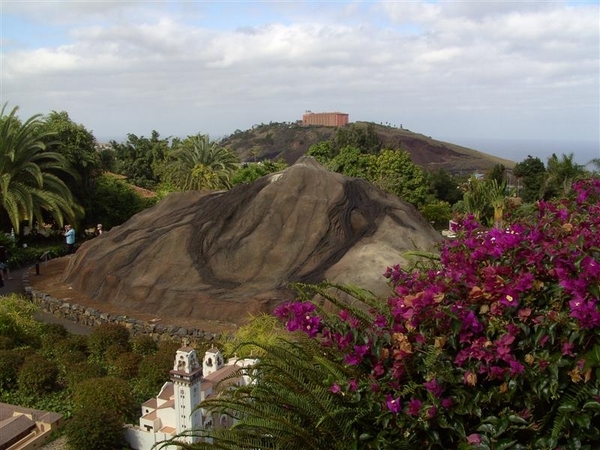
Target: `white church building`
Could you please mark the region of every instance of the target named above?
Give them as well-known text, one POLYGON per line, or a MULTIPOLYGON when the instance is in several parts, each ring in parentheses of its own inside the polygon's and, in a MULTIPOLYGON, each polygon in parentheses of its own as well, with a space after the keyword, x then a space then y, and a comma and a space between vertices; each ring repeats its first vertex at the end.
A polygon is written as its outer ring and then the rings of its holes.
MULTIPOLYGON (((188 346, 183 346, 177 350, 173 368, 170 372, 170 381, 165 383, 156 397, 148 400, 142 404, 142 414, 138 425, 126 425, 125 430, 125 438, 134 450, 150 450, 156 443, 167 440, 186 432, 217 427, 227 427, 232 425, 232 418, 226 415, 216 417, 201 408, 196 408, 201 402, 217 393, 217 385, 240 369, 251 367, 258 360, 249 358, 225 361, 219 350, 213 347, 206 351, 201 366, 198 360, 196 350, 188 346)), ((238 377, 231 378, 218 386, 219 391, 234 386, 242 386, 250 383, 250 378, 246 373, 238 377)), ((181 439, 189 443, 197 442, 200 438, 190 435, 181 439)))

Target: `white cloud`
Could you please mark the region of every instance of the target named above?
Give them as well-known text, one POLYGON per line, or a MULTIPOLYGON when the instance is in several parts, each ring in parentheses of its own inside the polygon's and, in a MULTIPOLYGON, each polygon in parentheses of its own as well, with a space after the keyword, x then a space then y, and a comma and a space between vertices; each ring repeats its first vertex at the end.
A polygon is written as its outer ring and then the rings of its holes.
MULTIPOLYGON (((297 120, 304 110, 345 110, 352 120, 399 123, 430 135, 501 136, 497 123, 512 124, 517 138, 541 136, 569 139, 570 127, 556 118, 568 113, 583 126, 586 139, 599 139, 599 44, 598 5, 571 6, 554 2, 442 2, 266 3, 222 4, 197 2, 124 3, 120 2, 44 2, 37 9, 26 3, 10 3, 4 7, 4 17, 15 17, 65 34, 65 41, 58 45, 34 44, 7 48, 2 56, 2 100, 20 105, 25 114, 67 109, 71 116, 102 136, 124 136, 128 132, 147 134, 153 128, 168 134, 184 135, 199 132, 221 135, 262 122, 297 120), (478 122, 476 127, 469 125, 469 114, 478 122)), ((18 41, 29 37, 12 32, 1 40, 18 41)))

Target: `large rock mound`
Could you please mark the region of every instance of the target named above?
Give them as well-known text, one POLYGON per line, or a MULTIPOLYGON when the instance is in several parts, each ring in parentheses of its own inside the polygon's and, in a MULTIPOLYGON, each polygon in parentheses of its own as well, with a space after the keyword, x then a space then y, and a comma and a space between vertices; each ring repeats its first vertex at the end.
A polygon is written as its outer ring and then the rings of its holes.
POLYGON ((290 282, 316 283, 324 279, 361 286, 381 295, 389 293, 382 274, 389 265, 404 261, 401 254, 411 249, 432 250, 441 237, 411 205, 378 189, 367 182, 327 171, 312 158, 304 157, 288 169, 225 192, 188 192, 171 194, 154 207, 136 215, 123 225, 83 244, 69 264, 63 277, 64 281, 98 301, 116 304, 142 312, 163 316, 242 323, 250 313, 268 312, 282 302, 293 298, 293 292, 287 287, 290 282))

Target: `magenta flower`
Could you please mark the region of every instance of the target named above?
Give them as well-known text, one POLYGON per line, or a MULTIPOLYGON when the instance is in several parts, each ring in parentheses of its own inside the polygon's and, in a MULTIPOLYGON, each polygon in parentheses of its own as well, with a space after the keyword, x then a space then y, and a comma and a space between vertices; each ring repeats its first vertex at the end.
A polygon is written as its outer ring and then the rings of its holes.
POLYGON ((441 401, 441 406, 447 409, 451 407, 452 406, 454 402, 453 402, 452 398, 443 398, 441 401))
POLYGON ((422 405, 422 401, 418 399, 414 398, 411 398, 408 405, 408 414, 412 416, 416 416, 419 415, 422 405))
POLYGON ((439 398, 441 395, 443 391, 443 387, 438 383, 436 379, 433 379, 429 381, 424 383, 424 387, 431 393, 432 393, 434 397, 439 398))
POLYGON ((432 406, 428 409, 427 414, 427 419, 430 419, 434 418, 437 413, 437 408, 436 406, 432 406))
POLYGON ((510 370, 510 375, 514 377, 515 376, 520 374, 524 371, 524 367, 522 364, 515 360, 511 360, 510 362, 509 360, 510 370))
POLYGON ((331 392, 335 394, 339 393, 341 390, 341 388, 338 383, 334 383, 329 390, 331 392))
POLYGON ((569 356, 573 357, 574 356, 573 352, 574 348, 575 347, 573 343, 568 342, 564 342, 562 346, 562 355, 565 356, 569 356))
POLYGON ((393 413, 397 413, 400 411, 401 407, 400 399, 398 398, 393 398, 391 394, 388 394, 386 398, 386 404, 389 411, 393 413))

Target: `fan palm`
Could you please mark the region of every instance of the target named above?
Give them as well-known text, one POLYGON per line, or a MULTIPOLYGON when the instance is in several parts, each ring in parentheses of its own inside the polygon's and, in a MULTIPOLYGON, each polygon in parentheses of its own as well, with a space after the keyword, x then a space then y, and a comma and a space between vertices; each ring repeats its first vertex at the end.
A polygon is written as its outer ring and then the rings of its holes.
POLYGON ((77 174, 71 169, 63 156, 58 153, 45 151, 46 146, 44 142, 53 134, 43 131, 41 115, 34 115, 22 124, 16 115, 18 107, 13 108, 9 115, 5 114, 6 104, 0 112, 0 205, 15 231, 19 232, 21 221, 35 219, 43 223, 45 213, 50 214, 61 226, 65 219, 73 221, 81 208, 74 203, 72 193, 58 174, 66 174, 76 178, 77 174))
POLYGON ((182 190, 221 189, 230 187, 230 176, 237 166, 238 158, 234 153, 220 146, 215 142, 211 142, 208 135, 202 135, 198 134, 187 138, 178 145, 171 154, 171 160, 167 169, 167 180, 175 187, 182 190))

